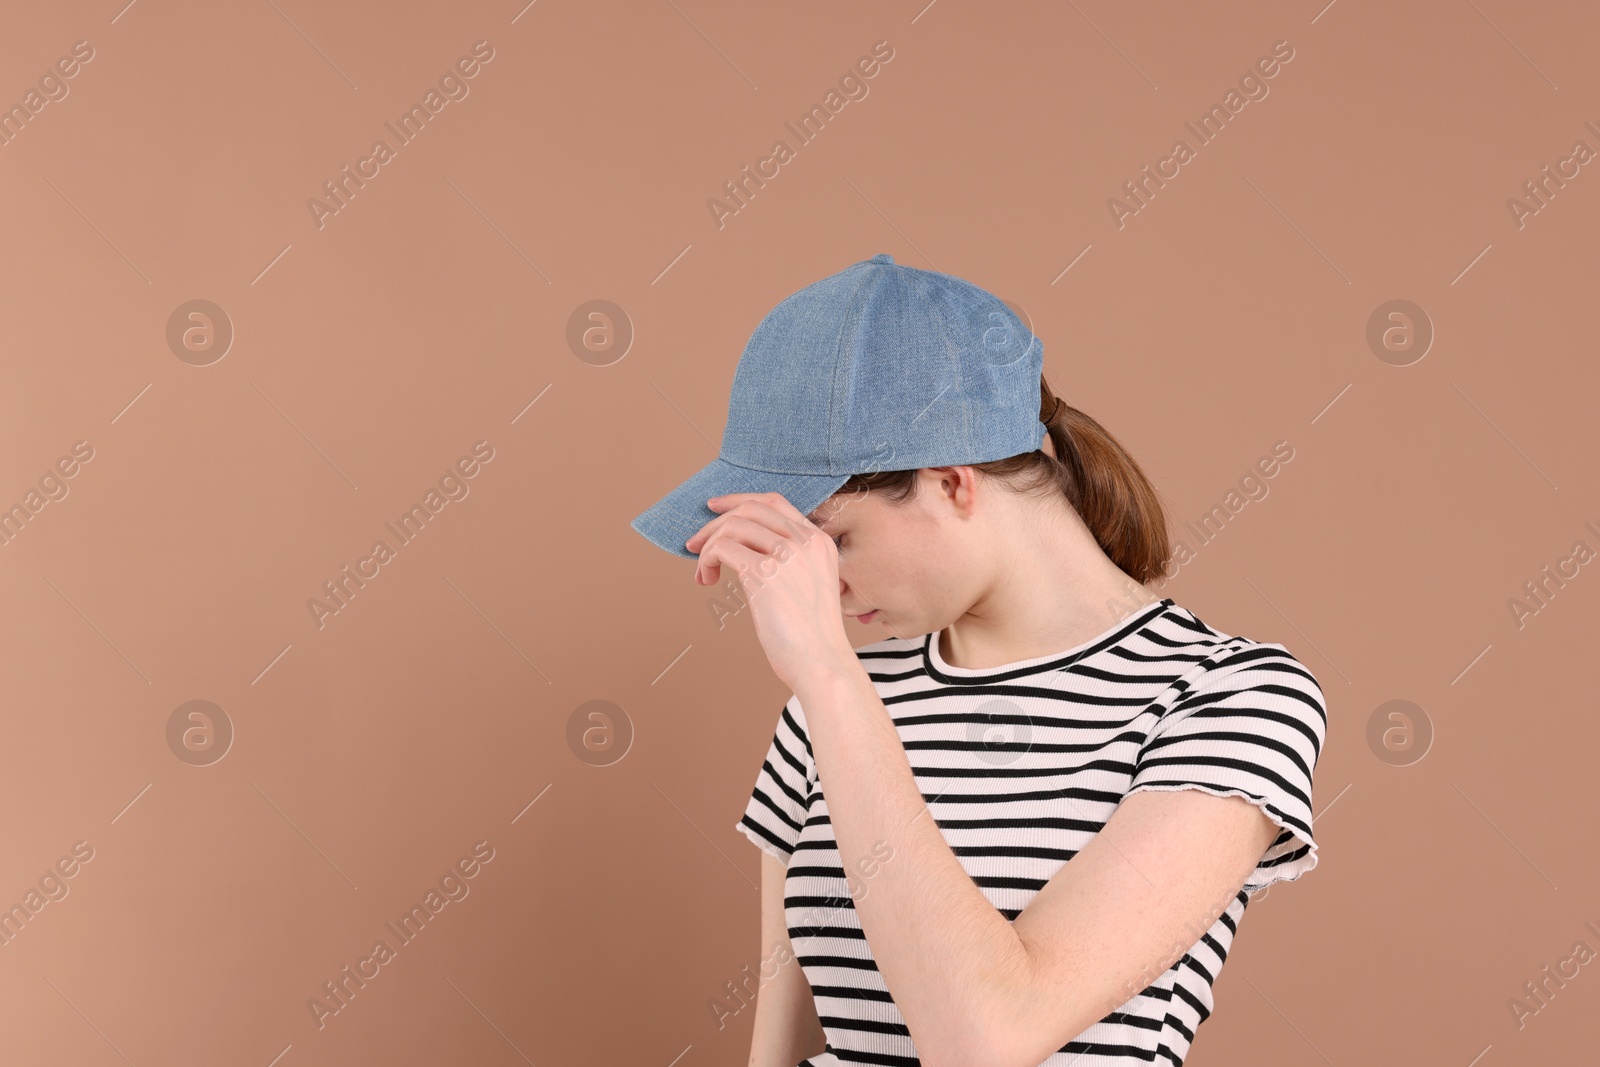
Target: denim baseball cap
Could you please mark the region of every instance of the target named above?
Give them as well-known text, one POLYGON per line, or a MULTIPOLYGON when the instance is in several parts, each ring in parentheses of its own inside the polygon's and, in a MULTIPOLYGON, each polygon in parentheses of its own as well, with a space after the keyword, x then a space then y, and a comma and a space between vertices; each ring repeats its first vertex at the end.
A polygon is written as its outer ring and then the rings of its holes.
POLYGON ((857 474, 987 462, 1039 449, 1046 427, 1040 420, 1042 343, 1003 301, 972 283, 945 273, 895 264, 890 254, 878 254, 790 294, 762 319, 748 340, 735 371, 719 455, 630 522, 631 528, 662 549, 687 559, 699 559, 684 543, 718 514, 706 506, 709 498, 736 493, 777 492, 807 516, 857 474))

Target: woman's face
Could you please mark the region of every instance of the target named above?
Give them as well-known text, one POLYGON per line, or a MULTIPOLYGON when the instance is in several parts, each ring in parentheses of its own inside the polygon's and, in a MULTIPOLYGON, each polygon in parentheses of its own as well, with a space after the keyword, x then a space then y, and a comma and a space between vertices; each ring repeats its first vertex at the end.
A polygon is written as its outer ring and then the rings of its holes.
POLYGON ((921 469, 918 493, 901 504, 890 504, 878 493, 841 491, 807 516, 839 545, 840 600, 846 616, 872 615, 861 621, 875 626, 881 623, 891 636, 912 637, 939 629, 962 615, 976 595, 976 581, 982 570, 974 553, 973 522, 963 522, 948 468, 921 469))

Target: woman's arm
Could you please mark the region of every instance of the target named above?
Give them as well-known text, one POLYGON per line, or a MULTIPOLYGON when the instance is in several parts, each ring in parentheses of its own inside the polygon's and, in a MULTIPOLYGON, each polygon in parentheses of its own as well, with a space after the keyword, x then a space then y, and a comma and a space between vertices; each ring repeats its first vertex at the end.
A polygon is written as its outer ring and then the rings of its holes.
POLYGON ((794 1067, 804 1059, 824 1052, 825 1038, 810 987, 792 951, 785 922, 784 903, 786 864, 763 849, 761 892, 762 960, 770 959, 776 950, 780 963, 777 975, 761 987, 757 998, 749 1067, 794 1067))
POLYGON ((871 889, 854 903, 877 966, 927 1067, 1034 1067, 1158 976, 1205 932, 1272 843, 1278 829, 1267 815, 1241 798, 1213 796, 1191 790, 1139 792, 1127 797, 1088 845, 1058 871, 1013 924, 993 906, 962 867, 927 809, 892 719, 852 648, 812 660, 796 686, 844 869, 871 862, 873 842, 889 842, 895 860, 877 867, 871 889))

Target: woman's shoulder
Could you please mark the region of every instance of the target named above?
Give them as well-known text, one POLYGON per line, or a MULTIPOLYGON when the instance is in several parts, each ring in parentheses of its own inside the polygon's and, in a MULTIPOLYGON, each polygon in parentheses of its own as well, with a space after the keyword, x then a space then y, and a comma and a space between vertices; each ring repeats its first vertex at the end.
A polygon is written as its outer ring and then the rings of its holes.
POLYGON ((1196 650, 1204 651, 1203 666, 1208 669, 1277 658, 1300 663, 1287 646, 1280 642, 1260 640, 1249 636, 1211 626, 1186 607, 1173 603, 1161 617, 1174 623, 1196 650))

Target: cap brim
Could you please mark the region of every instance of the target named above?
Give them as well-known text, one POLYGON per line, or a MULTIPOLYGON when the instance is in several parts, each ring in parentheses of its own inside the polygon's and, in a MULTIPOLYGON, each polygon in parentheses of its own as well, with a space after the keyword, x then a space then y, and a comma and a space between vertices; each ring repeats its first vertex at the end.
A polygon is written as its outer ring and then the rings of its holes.
POLYGON ((808 515, 842 487, 850 476, 785 474, 750 469, 725 461, 719 457, 688 478, 664 497, 630 522, 630 527, 657 546, 681 558, 696 560, 700 556, 687 550, 685 542, 719 514, 706 506, 709 498, 737 493, 779 492, 803 515, 808 515))

